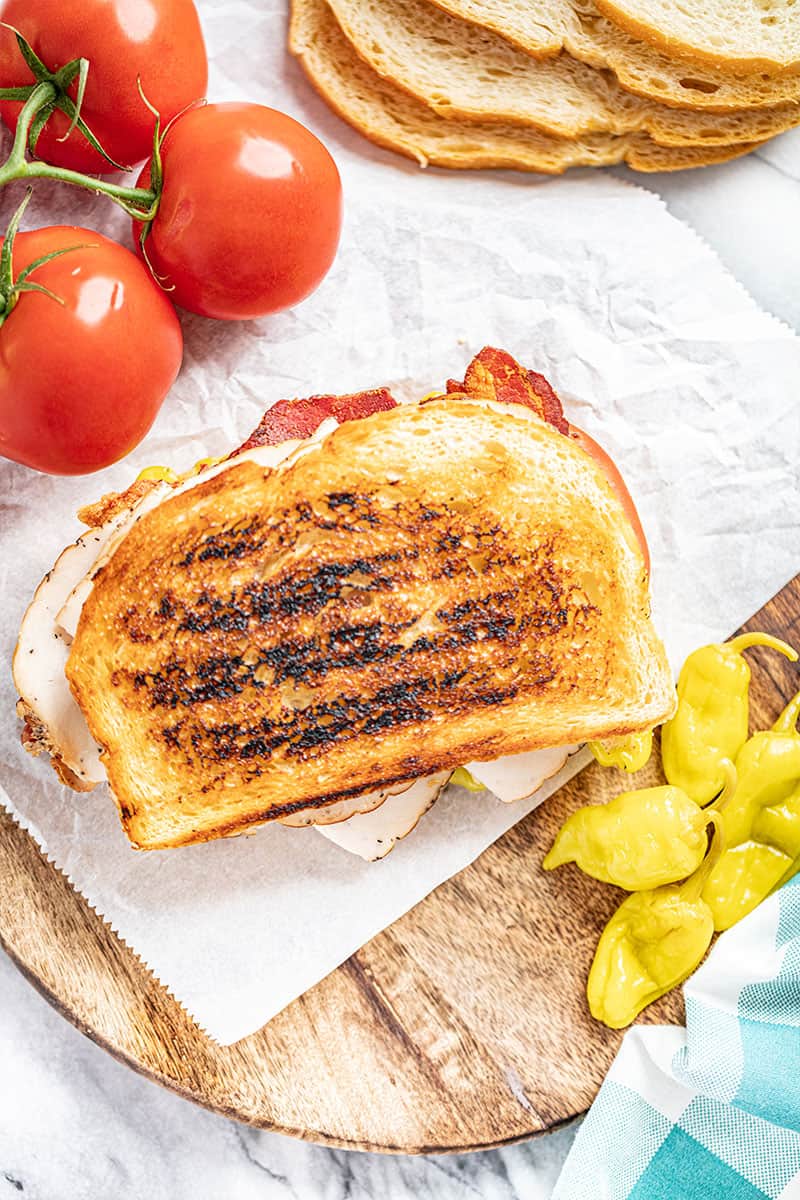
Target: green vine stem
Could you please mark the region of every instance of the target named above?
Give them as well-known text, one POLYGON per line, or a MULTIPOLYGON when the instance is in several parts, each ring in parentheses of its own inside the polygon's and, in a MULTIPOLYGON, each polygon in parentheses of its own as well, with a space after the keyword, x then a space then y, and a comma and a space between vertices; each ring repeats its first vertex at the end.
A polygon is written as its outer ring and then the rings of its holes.
POLYGON ((82 243, 57 249, 39 257, 15 276, 13 262, 13 248, 21 219, 32 195, 32 189, 29 187, 24 198, 13 215, 3 238, 0 253, 0 327, 12 312, 22 292, 40 292, 59 304, 63 305, 64 301, 47 287, 30 279, 31 275, 42 266, 55 259, 79 249, 91 248, 96 243, 82 243))
POLYGON ((156 190, 119 185, 69 169, 58 167, 39 161, 30 161, 26 156, 29 134, 40 113, 52 105, 57 93, 55 85, 47 80, 37 84, 29 94, 19 114, 13 144, 8 158, 0 168, 0 188, 11 182, 22 179, 31 180, 39 178, 55 179, 108 197, 124 209, 129 216, 146 224, 152 221, 157 211, 158 197, 156 190))

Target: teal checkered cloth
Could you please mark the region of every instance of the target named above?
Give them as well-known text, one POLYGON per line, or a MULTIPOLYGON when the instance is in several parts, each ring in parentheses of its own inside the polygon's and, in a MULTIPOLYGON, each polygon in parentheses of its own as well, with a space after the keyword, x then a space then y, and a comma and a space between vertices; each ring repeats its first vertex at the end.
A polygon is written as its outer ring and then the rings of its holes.
POLYGON ((685 985, 686 1027, 637 1027, 628 1033, 593 1106, 579 1132, 556 1187, 554 1200, 800 1200, 800 875, 718 940, 709 958, 685 985))

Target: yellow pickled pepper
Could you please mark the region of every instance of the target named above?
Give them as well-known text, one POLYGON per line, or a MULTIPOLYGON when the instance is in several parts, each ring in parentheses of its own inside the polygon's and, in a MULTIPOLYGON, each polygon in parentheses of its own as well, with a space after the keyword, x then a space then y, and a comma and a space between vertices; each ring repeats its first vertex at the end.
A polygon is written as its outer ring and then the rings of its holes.
POLYGON ((172 484, 179 482, 180 476, 170 467, 154 465, 147 467, 140 471, 136 478, 137 482, 142 481, 165 482, 172 484))
POLYGON ((739 782, 734 795, 725 810, 725 830, 729 846, 710 873, 704 889, 704 896, 714 915, 715 928, 719 931, 729 928, 745 916, 781 882, 800 853, 800 738, 796 726, 800 710, 799 692, 788 704, 770 730, 757 732, 743 746, 736 760, 739 782))
POLYGON ((767 806, 757 816, 753 829, 753 839, 766 845, 776 847, 793 860, 800 857, 800 780, 797 785, 783 802, 767 806))
MULTIPOLYGON (((707 825, 716 818, 716 810, 701 809, 679 788, 668 785, 623 793, 603 805, 586 806, 567 817, 543 863, 544 869, 552 869, 569 862, 575 862, 582 871, 598 880, 616 885, 632 892, 649 890, 687 878, 698 869, 708 850, 707 825)), ((726 785, 718 805, 723 806, 736 789, 736 771, 728 761, 724 767, 726 785)))
POLYGON ((590 741, 587 746, 598 763, 605 767, 614 767, 632 773, 642 769, 650 759, 652 751, 653 733, 651 729, 642 732, 604 741, 590 741))
POLYGON ((450 777, 449 782, 454 785, 459 786, 470 792, 482 792, 486 790, 485 786, 475 779, 469 771, 463 767, 459 767, 455 769, 450 777))
POLYGON ((800 770, 797 774, 792 787, 793 768, 789 761, 790 755, 796 767, 800 750, 800 734, 797 729, 797 723, 800 718, 800 691, 785 708, 771 729, 774 734, 788 735, 789 746, 781 747, 785 756, 779 778, 773 778, 771 790, 766 793, 760 810, 756 815, 753 827, 753 835, 756 840, 776 847, 793 859, 800 857, 800 770))
POLYGON ((751 840, 732 847, 723 855, 705 889, 704 897, 712 913, 715 931, 720 932, 730 928, 755 908, 778 885, 793 861, 777 848, 751 840))
POLYGON ((678 681, 678 705, 675 715, 662 729, 662 758, 665 775, 669 783, 682 788, 698 805, 705 806, 721 791, 724 781, 721 764, 724 759, 735 761, 748 736, 750 670, 742 652, 751 646, 769 646, 795 662, 798 656, 792 647, 768 634, 755 632, 741 635, 728 642, 701 647, 688 656, 681 670, 678 681))
POLYGON ((225 461, 225 456, 220 457, 207 457, 199 460, 189 469, 182 473, 178 473, 170 467, 156 465, 144 468, 137 476, 137 481, 146 481, 165 482, 173 485, 188 480, 206 469, 220 464, 225 461))
POLYGON ((701 962, 710 944, 714 930, 713 915, 702 895, 705 880, 722 848, 722 832, 718 814, 713 814, 715 830, 712 848, 706 860, 694 874, 682 883, 634 893, 626 898, 607 924, 598 943, 587 983, 587 996, 592 1016, 616 1030, 629 1025, 643 1009, 686 979, 701 962))

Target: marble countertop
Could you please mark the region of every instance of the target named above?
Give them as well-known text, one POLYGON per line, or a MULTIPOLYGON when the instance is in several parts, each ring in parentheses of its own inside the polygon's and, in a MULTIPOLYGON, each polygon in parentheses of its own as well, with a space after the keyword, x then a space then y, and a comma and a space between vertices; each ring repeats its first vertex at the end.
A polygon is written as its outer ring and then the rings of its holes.
MULTIPOLYGON (((241 1200, 268 1197, 272 1200, 364 1200, 374 1197, 402 1200, 422 1195, 435 1200, 507 1200, 548 1198, 576 1127, 508 1149, 471 1155, 410 1158, 333 1151, 241 1126, 203 1111, 152 1084, 111 1059, 58 1016, 0 953, 0 1200, 23 1196, 35 1200, 126 1200, 146 1196, 153 1200, 196 1200, 197 1196, 241 1200)), ((693 225, 762 306, 800 331, 800 134, 799 130, 732 164, 678 175, 641 177, 623 169, 614 173, 660 194, 673 214, 693 225)))

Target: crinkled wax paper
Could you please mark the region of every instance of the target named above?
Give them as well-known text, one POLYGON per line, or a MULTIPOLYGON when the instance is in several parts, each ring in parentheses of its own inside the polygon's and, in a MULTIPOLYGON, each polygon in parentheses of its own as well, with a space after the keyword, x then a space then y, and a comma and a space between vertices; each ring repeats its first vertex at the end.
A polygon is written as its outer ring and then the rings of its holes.
MULTIPOLYGON (((505 347, 553 380, 571 419, 600 439, 621 466, 640 509, 652 550, 655 614, 675 665, 694 644, 729 634, 794 574, 800 558, 798 495, 800 343, 788 329, 758 309, 694 234, 668 215, 658 199, 596 172, 550 181, 488 173, 463 176, 419 169, 369 146, 328 112, 284 51, 286 15, 283 3, 200 3, 212 62, 211 98, 252 98, 291 111, 321 135, 340 162, 346 195, 346 224, 337 264, 316 295, 293 312, 238 327, 186 316, 184 368, 149 437, 129 460, 90 479, 49 479, 11 464, 0 464, 0 601, 3 669, 0 690, 0 776, 7 806, 63 871, 213 1037, 227 1044, 253 1031, 478 854, 531 808, 455 791, 445 796, 383 863, 365 865, 313 832, 270 826, 249 837, 170 852, 136 853, 128 847, 106 788, 81 796, 62 787, 44 760, 33 760, 21 750, 9 664, 19 622, 35 586, 63 546, 81 531, 73 513, 79 505, 128 482, 144 464, 169 463, 183 469, 203 455, 225 452, 250 432, 266 406, 283 396, 359 389, 395 380, 425 391, 460 373, 471 355, 488 342, 505 347)), ((100 200, 43 184, 26 217, 29 225, 69 220, 128 237, 125 220, 100 200)), ((4 220, 21 193, 1 196, 4 220)))

